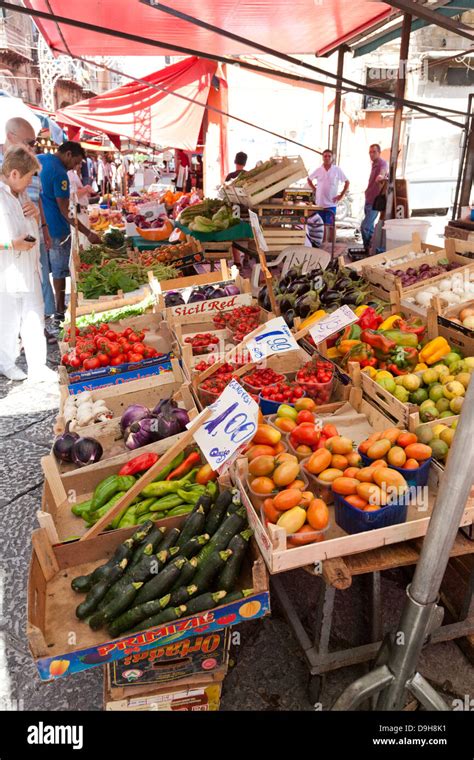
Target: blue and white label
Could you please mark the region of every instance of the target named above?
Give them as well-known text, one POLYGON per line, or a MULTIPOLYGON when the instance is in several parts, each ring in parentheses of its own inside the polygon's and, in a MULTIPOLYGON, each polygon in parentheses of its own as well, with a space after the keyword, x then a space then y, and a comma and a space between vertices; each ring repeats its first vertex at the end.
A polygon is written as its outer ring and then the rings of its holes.
POLYGON ((251 356, 253 361, 258 361, 270 355, 284 353, 289 351, 298 350, 299 346, 289 328, 282 317, 277 317, 270 320, 263 325, 261 332, 248 341, 246 346, 251 356))
POLYGON ((232 380, 215 402, 208 408, 212 410, 212 416, 194 433, 194 439, 213 470, 221 470, 223 465, 231 459, 237 451, 253 437, 256 431, 258 422, 258 405, 236 380, 232 380))
POLYGON ((348 305, 343 305, 331 314, 322 318, 310 327, 309 331, 316 345, 342 330, 347 326, 358 321, 359 318, 348 305))

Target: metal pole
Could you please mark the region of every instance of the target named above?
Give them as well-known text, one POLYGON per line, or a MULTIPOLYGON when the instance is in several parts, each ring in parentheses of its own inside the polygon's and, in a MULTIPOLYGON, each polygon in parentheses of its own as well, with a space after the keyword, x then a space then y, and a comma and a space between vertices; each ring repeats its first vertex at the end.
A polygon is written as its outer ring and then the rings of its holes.
POLYGON ((408 14, 404 14, 403 21, 400 47, 399 62, 399 66, 396 89, 396 103, 393 120, 391 150, 389 168, 389 183, 387 193, 387 199, 385 215, 385 219, 392 219, 396 211, 394 207, 395 201, 395 186, 403 111, 403 100, 405 95, 406 77, 406 72, 410 39, 412 16, 408 14))
POLYGON ((369 688, 371 694, 380 693, 377 710, 401 710, 406 689, 413 694, 429 709, 447 710, 446 704, 416 671, 418 660, 427 636, 441 625, 443 613, 437 602, 438 593, 449 560, 450 554, 473 483, 474 463, 474 448, 472 437, 474 426, 474 380, 468 387, 454 441, 439 489, 432 515, 412 583, 407 589, 407 597, 398 627, 384 659, 384 670, 374 670, 351 684, 338 699, 334 706, 334 710, 352 709, 364 699, 369 688))
POLYGON ((462 181, 459 206, 468 206, 471 199, 472 188, 474 180, 474 114, 472 110, 474 96, 471 92, 469 96, 468 103, 469 116, 467 122, 469 131, 466 135, 466 147, 464 173, 462 181))
POLYGON ((471 157, 469 157, 469 150, 468 146, 472 138, 474 129, 471 129, 472 93, 468 97, 468 113, 465 120, 465 125, 463 129, 462 144, 459 165, 452 211, 452 220, 458 219, 460 207, 469 203, 470 187, 467 193, 465 191, 469 181, 469 176, 466 183, 466 176, 465 172, 470 173, 470 184, 472 187, 472 167, 474 159, 474 141, 470 146, 471 157), (465 203, 460 199, 461 185, 463 189, 462 198, 467 194, 468 198, 465 203))
POLYGON ((342 96, 342 82, 344 62, 344 55, 348 47, 342 45, 338 48, 337 69, 337 81, 334 108, 334 115, 332 141, 332 151, 335 165, 339 163, 339 145, 340 123, 341 102, 342 96))

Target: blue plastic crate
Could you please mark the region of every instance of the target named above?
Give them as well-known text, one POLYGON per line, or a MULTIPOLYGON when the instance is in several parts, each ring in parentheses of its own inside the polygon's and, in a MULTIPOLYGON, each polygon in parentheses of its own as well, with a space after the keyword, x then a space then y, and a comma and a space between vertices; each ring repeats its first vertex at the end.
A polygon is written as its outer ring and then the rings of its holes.
MULTIPOLYGON (((422 487, 427 485, 429 476, 430 466, 431 468, 432 456, 416 469, 408 469, 396 467, 392 465, 387 464, 390 469, 394 469, 402 475, 410 486, 422 487)), ((369 466, 374 460, 359 452, 364 466, 369 466)))
POLYGON ((347 533, 352 534, 386 527, 405 522, 407 515, 407 510, 410 499, 410 493, 408 492, 396 502, 380 508, 379 510, 366 512, 353 506, 340 494, 334 494, 334 502, 335 522, 347 533))

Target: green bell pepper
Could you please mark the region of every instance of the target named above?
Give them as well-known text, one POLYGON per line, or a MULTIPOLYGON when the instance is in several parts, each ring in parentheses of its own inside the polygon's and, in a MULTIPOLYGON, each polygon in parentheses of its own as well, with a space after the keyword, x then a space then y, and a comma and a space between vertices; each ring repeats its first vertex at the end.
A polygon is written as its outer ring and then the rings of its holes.
POLYGON ((400 330, 386 330, 388 331, 383 331, 383 335, 390 340, 393 340, 397 346, 411 347, 415 348, 419 345, 419 340, 418 336, 414 333, 404 331, 400 330))

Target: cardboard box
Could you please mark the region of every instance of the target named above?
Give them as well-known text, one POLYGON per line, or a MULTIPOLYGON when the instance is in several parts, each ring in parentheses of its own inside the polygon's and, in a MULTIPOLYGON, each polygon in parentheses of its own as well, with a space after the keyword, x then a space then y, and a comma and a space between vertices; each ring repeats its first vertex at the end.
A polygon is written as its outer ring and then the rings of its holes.
MULTIPOLYGON (((108 532, 86 541, 69 543, 53 546, 43 528, 32 533, 32 556, 29 571, 27 632, 30 649, 41 679, 45 681, 70 675, 164 645, 198 635, 212 633, 249 620, 254 620, 270 613, 268 577, 259 549, 253 538, 236 587, 241 589, 253 588, 253 594, 242 600, 233 602, 141 632, 110 639, 105 629, 93 632, 85 621, 78 621, 74 611, 84 595, 75 593, 71 588, 71 579, 89 573, 109 559, 119 544, 137 529, 108 532)), ((169 527, 180 527, 184 517, 173 517, 165 522, 157 521, 157 525, 165 524, 169 527)))
POLYGON ((229 646, 229 628, 224 630, 200 635, 135 654, 131 654, 122 660, 118 660, 107 666, 109 686, 112 690, 112 694, 123 695, 126 690, 138 693, 140 689, 148 689, 152 686, 174 685, 176 681, 185 679, 186 683, 192 675, 207 679, 217 673, 225 674, 228 666, 229 646))
POLYGON ((190 677, 186 682, 181 681, 175 685, 169 684, 164 688, 151 687, 139 694, 130 692, 136 689, 131 686, 121 698, 117 693, 119 690, 111 688, 108 681, 107 669, 104 669, 104 711, 215 711, 219 710, 222 687, 222 680, 225 674, 219 679, 215 675, 212 681, 209 676, 206 681, 200 676, 190 677))
MULTIPOLYGON (((269 572, 273 574, 321 562, 327 559, 341 557, 424 536, 427 532, 442 470, 435 466, 431 466, 428 488, 428 499, 424 492, 422 502, 408 506, 407 522, 387 527, 354 534, 346 534, 335 522, 333 505, 329 506, 330 520, 322 541, 298 547, 288 548, 285 530, 270 523, 264 525, 259 508, 254 506, 247 491, 247 459, 238 459, 234 476, 237 487, 241 490, 243 502, 247 509, 249 521, 269 572)), ((349 401, 354 410, 354 415, 358 412, 366 417, 367 433, 372 429, 378 430, 393 426, 392 422, 373 406, 361 398, 360 390, 354 388, 349 401)), ((469 498, 459 525, 470 525, 474 520, 474 500, 469 498)), ((326 409, 328 420, 337 425, 337 418, 333 413, 344 405, 329 405, 326 409)), ((319 414, 324 415, 324 408, 320 407, 319 414)))

